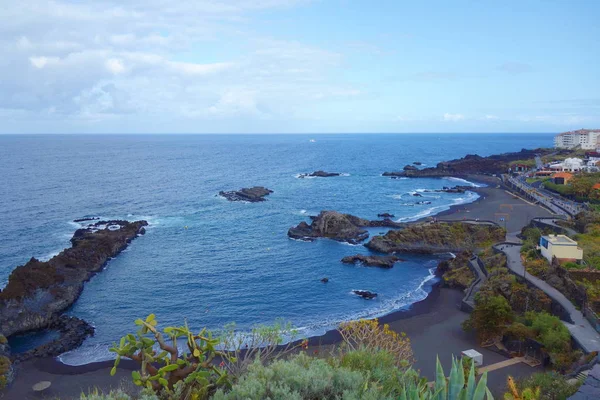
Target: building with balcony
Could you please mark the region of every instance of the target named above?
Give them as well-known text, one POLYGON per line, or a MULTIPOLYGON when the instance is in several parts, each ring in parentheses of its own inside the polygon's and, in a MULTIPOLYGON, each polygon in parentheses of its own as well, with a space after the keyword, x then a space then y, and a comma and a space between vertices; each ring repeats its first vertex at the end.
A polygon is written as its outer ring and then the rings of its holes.
POLYGON ((577 242, 564 235, 545 235, 540 238, 539 248, 542 255, 551 263, 554 258, 562 262, 578 262, 582 260, 583 256, 583 250, 579 248, 577 242))
POLYGON ((598 140, 600 137, 600 129, 595 130, 583 129, 561 133, 554 137, 554 148, 564 148, 568 149, 579 148, 589 150, 595 150, 600 148, 598 140))

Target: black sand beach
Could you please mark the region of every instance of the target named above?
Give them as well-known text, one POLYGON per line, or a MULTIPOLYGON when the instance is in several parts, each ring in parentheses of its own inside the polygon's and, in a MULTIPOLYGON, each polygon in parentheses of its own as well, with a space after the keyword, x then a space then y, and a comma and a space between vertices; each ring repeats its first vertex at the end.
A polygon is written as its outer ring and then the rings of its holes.
MULTIPOLYGON (((415 367, 431 380, 434 376, 435 358, 439 356, 446 371, 449 371, 452 354, 460 357, 460 352, 469 349, 475 349, 484 355, 484 365, 504 360, 504 356, 479 347, 474 337, 462 331, 461 324, 469 315, 460 311, 458 306, 463 296, 461 291, 443 288, 433 284, 429 296, 424 300, 414 304, 407 310, 402 310, 391 313, 379 319, 383 323, 388 323, 393 330, 407 333, 411 340, 416 360, 415 367)), ((81 366, 67 366, 52 358, 34 360, 18 365, 18 374, 13 384, 0 395, 4 399, 37 399, 46 398, 79 399, 81 392, 85 393, 95 388, 105 391, 125 385, 131 387, 131 370, 138 366, 132 362, 122 361, 115 376, 111 377, 109 372, 113 362, 93 363, 81 366), (31 385, 44 380, 50 381, 53 385, 43 396, 34 394, 31 385)), ((474 219, 495 221, 501 225, 505 222, 508 232, 516 232, 533 217, 552 215, 548 211, 536 205, 525 202, 502 189, 496 187, 488 180, 488 187, 475 189, 481 196, 476 202, 455 207, 435 217, 440 220, 453 220, 474 219)), ((515 377, 533 374, 534 369, 521 363, 489 373, 489 388, 499 397, 503 392, 508 373, 515 377)), ((325 349, 341 340, 337 331, 330 331, 324 335, 310 338, 310 352, 314 349, 325 349)))

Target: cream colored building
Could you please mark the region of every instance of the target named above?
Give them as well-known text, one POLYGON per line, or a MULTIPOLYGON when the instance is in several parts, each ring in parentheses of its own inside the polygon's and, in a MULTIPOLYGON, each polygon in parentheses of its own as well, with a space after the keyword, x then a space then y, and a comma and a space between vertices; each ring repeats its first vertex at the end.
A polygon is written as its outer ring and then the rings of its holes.
POLYGON ((578 147, 582 149, 594 150, 600 147, 598 140, 600 137, 600 130, 596 130, 580 129, 580 130, 565 132, 555 136, 554 143, 556 148, 565 148, 570 149, 578 147))
POLYGON ((577 242, 564 235, 547 235, 540 238, 539 247, 542 255, 550 262, 552 262, 554 256, 560 261, 574 261, 574 262, 582 260, 583 256, 583 250, 577 246, 577 242))

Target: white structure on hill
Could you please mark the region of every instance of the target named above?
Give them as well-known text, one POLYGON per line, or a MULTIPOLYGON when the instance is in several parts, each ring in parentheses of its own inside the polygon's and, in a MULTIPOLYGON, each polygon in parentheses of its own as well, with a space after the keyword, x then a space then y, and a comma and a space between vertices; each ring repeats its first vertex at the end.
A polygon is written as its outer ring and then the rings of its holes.
POLYGON ((568 158, 561 162, 552 164, 548 167, 552 170, 556 171, 573 172, 577 172, 586 169, 585 163, 582 159, 576 158, 568 158))
POLYGON ((598 140, 600 137, 600 130, 596 130, 580 129, 580 130, 565 132, 555 136, 554 143, 556 148, 565 148, 570 149, 578 147, 588 150, 594 150, 600 147, 598 140))

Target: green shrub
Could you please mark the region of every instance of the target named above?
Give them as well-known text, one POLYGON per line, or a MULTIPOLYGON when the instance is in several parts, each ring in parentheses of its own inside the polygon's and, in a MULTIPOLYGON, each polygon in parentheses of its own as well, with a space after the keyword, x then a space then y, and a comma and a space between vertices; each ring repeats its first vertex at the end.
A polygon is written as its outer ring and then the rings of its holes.
POLYGON ((167 327, 162 331, 169 339, 169 343, 165 340, 162 333, 156 328, 158 324, 153 313, 144 320, 138 318, 135 322, 140 328, 135 335, 129 334, 121 338, 119 344, 115 344, 109 350, 117 354, 114 366, 111 371, 111 375, 115 374, 121 358, 126 357, 141 363, 140 371, 132 371, 132 377, 134 384, 145 387, 158 393, 164 393, 171 395, 177 384, 180 390, 183 384, 186 391, 185 395, 197 399, 206 399, 218 386, 229 386, 228 374, 223 369, 215 365, 212 361, 218 356, 223 356, 222 352, 215 350, 220 340, 212 338, 211 332, 204 329, 197 334, 192 333, 186 324, 180 327, 167 327), (181 353, 177 345, 178 339, 186 343, 188 352, 181 353), (155 346, 160 348, 160 354, 155 350, 155 346))
POLYGON ((577 390, 579 385, 573 385, 569 384, 564 376, 554 372, 548 372, 544 373, 537 373, 519 381, 517 385, 521 391, 527 388, 540 388, 540 395, 539 400, 561 400, 566 399, 573 395, 577 390))
POLYGON ((491 339, 498 336, 502 336, 503 334, 514 318, 514 314, 512 309, 506 298, 500 295, 490 295, 480 291, 475 297, 475 308, 468 318, 463 324, 463 328, 467 330, 474 329, 477 333, 478 337, 481 342, 491 339))
POLYGON ((358 351, 344 354, 342 359, 333 359, 327 360, 312 358, 302 352, 288 360, 278 360, 266 367, 257 361, 249 367, 248 372, 228 392, 222 389, 216 392, 213 399, 218 400, 310 400, 314 399, 335 400, 377 400, 394 399, 431 400, 462 399, 466 400, 492 398, 486 387, 487 377, 485 373, 480 380, 476 383, 474 366, 470 369, 467 378, 463 373, 464 363, 453 359, 450 376, 446 377, 438 359, 434 387, 430 388, 424 379, 419 378, 417 373, 411 369, 402 372, 395 365, 395 361, 383 352, 358 351), (395 383, 389 384, 393 379, 395 383))

